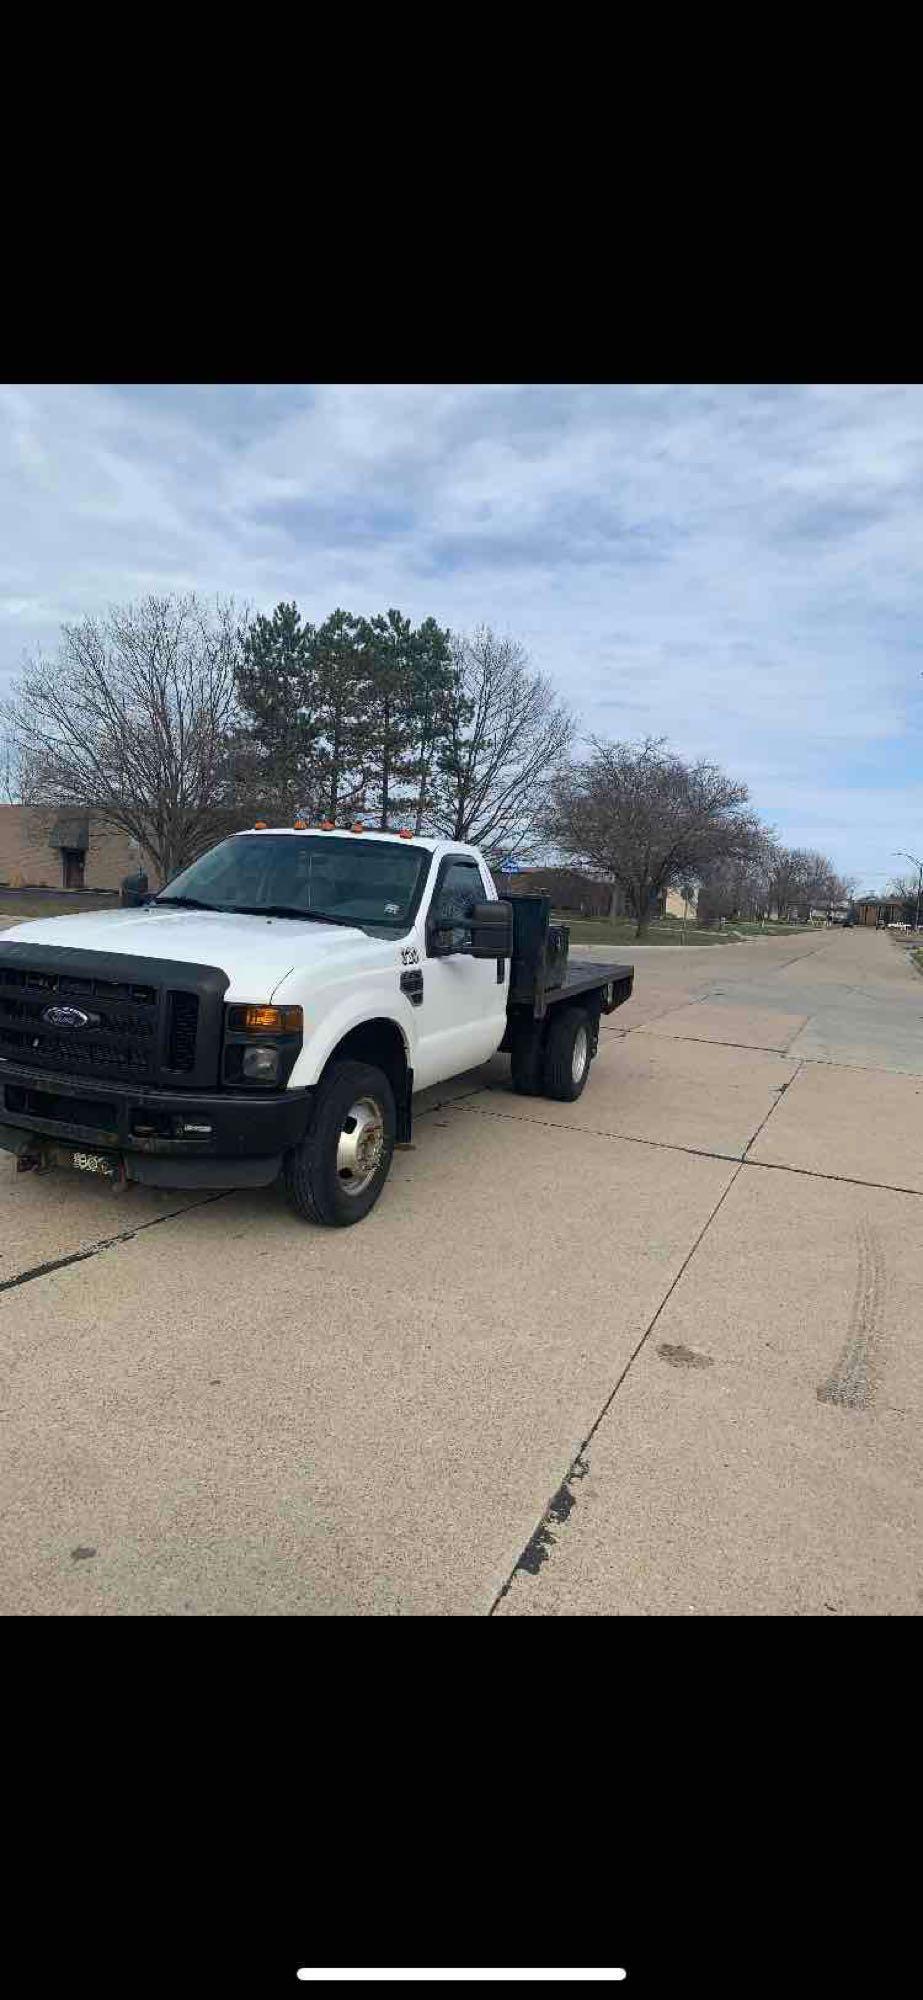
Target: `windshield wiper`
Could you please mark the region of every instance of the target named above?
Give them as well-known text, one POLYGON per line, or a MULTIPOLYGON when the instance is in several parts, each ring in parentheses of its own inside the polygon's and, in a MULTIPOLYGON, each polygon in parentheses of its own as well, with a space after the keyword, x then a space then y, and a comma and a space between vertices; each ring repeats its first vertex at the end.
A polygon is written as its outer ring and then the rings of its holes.
POLYGON ((183 895, 173 896, 163 896, 150 899, 158 906, 170 906, 183 907, 204 910, 218 910, 224 909, 228 907, 206 903, 199 899, 183 895))
POLYGON ((353 919, 347 919, 297 907, 278 904, 266 904, 259 906, 235 906, 235 913, 269 917, 277 917, 303 921, 315 921, 327 924, 336 924, 351 928, 358 927, 353 919))

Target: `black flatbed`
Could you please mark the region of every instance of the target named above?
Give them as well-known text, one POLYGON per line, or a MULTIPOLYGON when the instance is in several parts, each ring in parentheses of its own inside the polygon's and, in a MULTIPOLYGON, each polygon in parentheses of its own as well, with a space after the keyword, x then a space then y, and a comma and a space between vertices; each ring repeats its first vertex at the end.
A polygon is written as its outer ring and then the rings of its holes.
MULTIPOLYGON (((569 961, 566 970, 564 984, 557 992, 551 990, 546 992, 546 1002, 552 1005, 556 997, 569 998, 575 993, 595 989, 602 983, 612 983, 617 987, 627 985, 627 990, 622 997, 627 999, 633 986, 634 966, 623 962, 615 964, 581 960, 577 965, 569 961)), ((620 1004, 617 999, 613 1004, 620 1004)))
POLYGON ((629 964, 606 964, 584 960, 579 966, 568 962, 561 985, 545 987, 541 990, 540 1001, 542 1013, 555 1005, 566 1003, 581 995, 598 992, 602 988, 601 1012, 609 1014, 630 998, 633 987, 634 967, 629 964))

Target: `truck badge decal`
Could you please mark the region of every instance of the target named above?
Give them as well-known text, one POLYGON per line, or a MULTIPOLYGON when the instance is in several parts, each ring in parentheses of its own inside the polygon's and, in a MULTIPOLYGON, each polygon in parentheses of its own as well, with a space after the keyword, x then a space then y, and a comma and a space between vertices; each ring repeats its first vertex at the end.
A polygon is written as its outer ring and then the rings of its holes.
POLYGON ((420 961, 420 957, 418 949, 414 946, 410 946, 401 948, 401 961, 403 965, 417 965, 420 961))
POLYGON ((86 1012, 78 1007, 66 1006, 49 1006, 42 1011, 42 1020, 53 1026, 76 1029, 99 1025, 100 1016, 86 1012))

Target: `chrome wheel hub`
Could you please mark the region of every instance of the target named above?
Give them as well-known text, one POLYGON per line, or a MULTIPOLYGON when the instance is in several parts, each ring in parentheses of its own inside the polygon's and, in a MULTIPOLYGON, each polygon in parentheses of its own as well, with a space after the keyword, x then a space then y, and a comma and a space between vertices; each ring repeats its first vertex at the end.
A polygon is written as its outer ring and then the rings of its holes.
POLYGON ((581 1026, 575 1035, 572 1058, 572 1077, 574 1084, 578 1084, 582 1080, 587 1066, 589 1049, 587 1030, 585 1026, 581 1026))
POLYGON ((352 1105, 342 1127, 337 1148, 336 1170, 339 1183, 344 1193, 353 1197, 360 1195, 368 1187, 380 1165, 384 1142, 384 1123, 381 1107, 370 1097, 362 1097, 352 1105))

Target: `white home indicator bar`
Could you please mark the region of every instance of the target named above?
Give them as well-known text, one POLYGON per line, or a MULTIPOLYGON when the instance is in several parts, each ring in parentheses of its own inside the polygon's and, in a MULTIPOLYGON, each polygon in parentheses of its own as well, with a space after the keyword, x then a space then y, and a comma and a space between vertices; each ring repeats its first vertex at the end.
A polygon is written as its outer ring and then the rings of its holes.
POLYGON ((298 1968, 298 1979, 305 1982, 330 1980, 339 1981, 534 1981, 623 1981, 627 1976, 625 1968, 542 1969, 534 1968, 447 1968, 435 1969, 309 1968, 298 1968))

